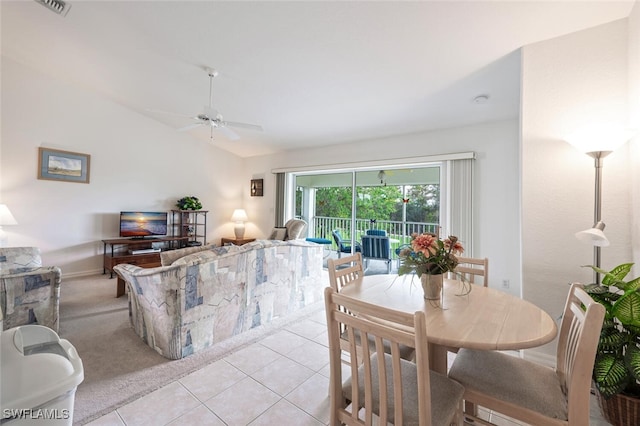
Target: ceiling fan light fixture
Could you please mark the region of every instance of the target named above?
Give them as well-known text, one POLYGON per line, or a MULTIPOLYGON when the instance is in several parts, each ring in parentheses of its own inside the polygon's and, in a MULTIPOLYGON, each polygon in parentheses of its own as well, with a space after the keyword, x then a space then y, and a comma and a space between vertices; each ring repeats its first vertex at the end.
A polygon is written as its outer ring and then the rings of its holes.
POLYGON ((62 16, 66 16, 71 6, 70 4, 62 0, 34 0, 38 3, 44 6, 55 13, 62 16))

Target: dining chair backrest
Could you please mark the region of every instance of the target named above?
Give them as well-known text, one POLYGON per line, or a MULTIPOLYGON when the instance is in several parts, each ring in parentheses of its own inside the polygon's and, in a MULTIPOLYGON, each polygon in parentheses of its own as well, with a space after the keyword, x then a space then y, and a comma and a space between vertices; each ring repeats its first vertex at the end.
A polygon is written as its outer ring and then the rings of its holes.
POLYGON ((443 376, 432 373, 438 379, 436 396, 447 395, 446 399, 441 397, 436 403, 443 404, 436 413, 440 418, 432 419, 432 398, 425 314, 421 311, 411 314, 400 312, 354 299, 337 292, 328 286, 325 290, 325 303, 329 340, 330 364, 330 425, 371 425, 374 414, 379 417, 380 424, 392 423, 399 426, 404 424, 429 425, 434 424, 441 425, 448 424, 458 415, 463 390, 460 385, 443 376), (340 344, 342 329, 347 329, 351 343, 359 336, 363 346, 361 351, 357 350, 355 343, 350 346, 350 356, 358 362, 351 362, 350 378, 343 383, 341 359, 342 348, 340 344), (400 358, 400 345, 416 347, 415 363, 400 358), (390 346, 390 353, 385 353, 385 345, 390 346))
MULTIPOLYGON (((340 292, 344 287, 350 284, 355 280, 364 276, 363 261, 361 253, 359 252, 349 256, 337 259, 329 259, 327 263, 329 272, 330 285, 336 292, 340 292)), ((347 365, 357 358, 351 358, 348 353, 351 345, 346 329, 343 327, 341 331, 341 345, 346 354, 342 361, 347 365)), ((403 346, 401 348, 401 357, 409 360, 413 360, 415 356, 415 352, 412 347, 403 346)), ((359 336, 355 341, 358 351, 362 351, 359 336)), ((390 350, 387 344, 386 351, 390 350)))
POLYGON ((567 395, 567 400, 569 424, 588 424, 589 416, 588 417, 590 399, 591 377, 605 312, 604 306, 594 300, 583 289, 581 284, 573 283, 567 297, 559 333, 556 361, 556 371, 563 389, 567 395), (577 421, 573 419, 582 419, 577 421))
POLYGON ((338 259, 330 259, 327 261, 330 283, 331 287, 339 292, 343 287, 354 280, 363 276, 364 272, 363 267, 362 256, 359 252, 352 255, 343 257, 338 259))
POLYGON ((476 278, 482 277, 482 283, 484 287, 488 287, 488 258, 478 258, 458 257, 458 266, 455 268, 455 272, 461 275, 466 280, 471 283, 476 283, 476 278))

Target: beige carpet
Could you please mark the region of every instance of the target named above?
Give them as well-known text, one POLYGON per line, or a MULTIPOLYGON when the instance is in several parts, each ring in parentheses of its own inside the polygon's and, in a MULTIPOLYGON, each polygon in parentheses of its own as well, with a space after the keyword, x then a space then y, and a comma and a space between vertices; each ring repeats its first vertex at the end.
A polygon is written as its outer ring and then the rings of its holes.
POLYGON ((60 315, 60 337, 69 340, 74 346, 83 362, 85 379, 78 387, 75 399, 74 424, 84 424, 148 393, 250 344, 275 331, 286 324, 312 314, 323 308, 322 301, 297 313, 218 344, 208 350, 180 360, 167 360, 143 343, 129 324, 127 296, 115 298, 116 281, 107 275, 97 275, 91 277, 63 279, 61 290, 60 315))

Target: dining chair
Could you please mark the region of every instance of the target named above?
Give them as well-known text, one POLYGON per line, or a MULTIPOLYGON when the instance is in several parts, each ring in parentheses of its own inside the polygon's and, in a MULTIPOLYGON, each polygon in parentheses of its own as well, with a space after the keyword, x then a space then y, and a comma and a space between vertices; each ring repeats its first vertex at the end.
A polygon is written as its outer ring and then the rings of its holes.
MULTIPOLYGON (((340 292, 346 285, 359 278, 364 276, 363 261, 361 253, 355 253, 353 255, 336 259, 329 259, 327 262, 329 275, 330 285, 336 292, 340 292)), ((415 351, 413 347, 401 345, 401 357, 408 360, 413 360, 415 356, 415 351)), ((342 329, 340 344, 347 355, 350 349, 350 345, 346 329, 342 329)), ((356 344, 359 351, 361 347, 360 335, 356 335, 356 344)), ((348 366, 351 362, 351 357, 343 358, 343 362, 348 366)))
MULTIPOLYGON (((449 372, 449 377, 461 383, 465 388, 464 396, 465 402, 504 414, 515 419, 534 425, 555 425, 580 426, 589 424, 589 406, 592 370, 605 312, 604 306, 596 302, 585 292, 580 284, 575 283, 571 285, 565 306, 558 341, 555 368, 550 368, 513 356, 498 352, 466 349, 460 349, 449 372)), ((474 412, 467 407, 465 416, 478 420, 474 412)))
POLYGON ((399 426, 407 424, 424 426, 431 425, 462 424, 462 397, 464 390, 462 386, 444 375, 429 370, 429 360, 425 313, 420 311, 413 314, 396 311, 381 306, 369 304, 346 296, 329 287, 325 291, 325 306, 329 339, 330 365, 330 425, 372 425, 374 415, 379 416, 380 424, 385 425, 389 422, 399 426), (363 351, 358 351, 355 344, 350 345, 350 356, 358 361, 351 364, 350 378, 343 382, 341 360, 342 348, 340 342, 342 329, 347 329, 351 343, 357 334, 363 335, 363 351), (400 358, 400 345, 416 347, 416 361, 412 362, 400 358), (385 353, 384 342, 388 342, 391 348, 390 353, 385 353))
POLYGON ((458 257, 458 265, 453 272, 463 275, 464 279, 473 284, 476 277, 482 277, 482 282, 484 287, 488 287, 488 258, 478 258, 458 257))
POLYGON ((331 288, 332 287, 338 292, 346 285, 358 278, 364 276, 363 262, 361 252, 357 252, 352 255, 335 259, 328 259, 327 263, 331 288))

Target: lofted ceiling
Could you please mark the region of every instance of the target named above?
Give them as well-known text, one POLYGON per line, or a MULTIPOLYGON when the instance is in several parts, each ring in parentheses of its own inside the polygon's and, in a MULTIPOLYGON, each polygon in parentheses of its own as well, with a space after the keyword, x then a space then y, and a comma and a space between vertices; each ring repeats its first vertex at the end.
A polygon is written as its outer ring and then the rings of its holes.
POLYGON ((71 8, 65 17, 58 16, 33 0, 0 1, 2 49, 3 56, 105 97, 138 114, 176 129, 194 123, 188 118, 154 112, 167 111, 191 117, 201 113, 209 101, 208 67, 217 69, 220 75, 214 79, 213 106, 228 120, 262 125, 263 133, 241 128, 233 129, 242 139, 232 141, 216 131, 212 140, 205 125, 189 131, 189 135, 244 157, 267 154, 286 150, 343 143, 518 117, 519 105, 520 47, 629 16, 634 1, 410 1, 338 1, 324 2, 302 1, 69 1, 71 8), (489 95, 485 104, 473 101, 479 95, 489 95))

